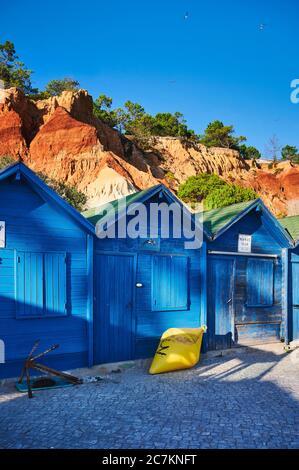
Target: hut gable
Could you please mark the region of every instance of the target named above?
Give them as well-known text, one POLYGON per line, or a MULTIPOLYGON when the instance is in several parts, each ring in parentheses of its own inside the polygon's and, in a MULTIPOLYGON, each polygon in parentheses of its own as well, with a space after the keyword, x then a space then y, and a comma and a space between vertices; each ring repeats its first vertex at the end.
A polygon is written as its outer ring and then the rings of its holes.
MULTIPOLYGON (((147 219, 145 233, 135 239, 126 234, 123 238, 118 235, 117 225, 120 224, 128 206, 132 204, 144 204, 147 210, 151 203, 174 204, 180 213, 190 214, 189 209, 162 184, 131 195, 124 200, 118 201, 84 213, 88 220, 95 225, 102 221, 103 213, 108 210, 107 224, 116 225, 116 238, 95 239, 95 289, 94 326, 95 332, 94 350, 96 363, 133 359, 153 356, 162 333, 169 327, 198 327, 201 323, 201 281, 204 277, 201 264, 202 248, 187 249, 185 245, 185 236, 174 237, 170 229, 170 237, 165 237, 162 232, 165 221, 161 217, 156 225, 156 237, 149 236, 150 223, 147 219), (113 306, 108 306, 111 295, 114 300, 113 306)), ((125 220, 127 228, 132 218, 128 216, 125 220)))
POLYGON ((293 246, 293 241, 291 237, 281 224, 271 213, 259 198, 253 201, 236 204, 226 207, 205 212, 203 217, 205 229, 209 232, 210 238, 213 242, 214 249, 218 249, 223 246, 232 251, 238 251, 238 242, 239 234, 246 234, 252 236, 252 251, 261 252, 272 252, 276 250, 280 251, 283 248, 289 248, 293 246))
POLYGON ((287 336, 288 320, 287 294, 288 290, 288 249, 293 247, 293 240, 283 227, 268 210, 261 200, 259 199, 250 202, 233 205, 226 208, 210 211, 204 214, 204 223, 209 230, 211 235, 207 245, 207 301, 208 349, 218 349, 243 345, 252 345, 267 342, 279 341, 287 336))

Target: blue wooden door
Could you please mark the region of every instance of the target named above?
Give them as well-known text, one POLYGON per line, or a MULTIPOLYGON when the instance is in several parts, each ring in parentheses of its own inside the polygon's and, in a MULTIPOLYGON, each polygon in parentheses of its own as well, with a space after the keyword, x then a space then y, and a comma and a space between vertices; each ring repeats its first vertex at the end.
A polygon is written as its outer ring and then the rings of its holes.
POLYGON ((294 340, 298 340, 299 338, 299 262, 292 262, 292 339, 294 340))
POLYGON ((234 258, 222 256, 210 255, 208 261, 208 317, 207 321, 208 331, 208 349, 224 349, 232 347, 232 343, 234 339, 234 310, 233 312, 234 300, 233 298, 234 294, 233 290, 234 284, 234 268, 235 262, 234 258))
POLYGON ((14 250, 4 249, 0 249, 0 339, 2 334, 6 331, 10 332, 9 322, 6 320, 15 316, 15 254, 14 250))
POLYGON ((134 255, 128 254, 107 254, 97 253, 95 261, 95 304, 94 327, 94 360, 96 364, 129 360, 134 357, 135 334, 135 322, 133 312, 133 308, 135 259, 134 255))

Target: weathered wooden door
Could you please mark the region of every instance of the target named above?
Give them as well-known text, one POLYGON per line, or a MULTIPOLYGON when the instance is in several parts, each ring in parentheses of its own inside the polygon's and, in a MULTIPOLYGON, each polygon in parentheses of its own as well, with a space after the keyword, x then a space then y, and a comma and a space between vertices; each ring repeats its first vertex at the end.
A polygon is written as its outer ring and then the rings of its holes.
POLYGON ((299 261, 297 262, 293 261, 291 265, 292 267, 292 339, 295 340, 299 340, 299 261))
POLYGON ((94 325, 94 362, 96 364, 129 360, 134 357, 135 333, 135 325, 133 304, 134 288, 135 258, 133 254, 109 254, 97 253, 95 259, 95 302, 94 325))
POLYGON ((208 349, 224 349, 232 347, 232 343, 234 338, 234 313, 233 309, 234 303, 234 268, 235 262, 234 258, 228 256, 210 255, 208 261, 208 326, 208 349))
POLYGON ((235 342, 241 346, 253 346, 257 344, 277 342, 280 341, 282 317, 282 266, 281 259, 274 255, 256 256, 238 256, 236 263, 235 302, 234 308, 235 314, 235 342))

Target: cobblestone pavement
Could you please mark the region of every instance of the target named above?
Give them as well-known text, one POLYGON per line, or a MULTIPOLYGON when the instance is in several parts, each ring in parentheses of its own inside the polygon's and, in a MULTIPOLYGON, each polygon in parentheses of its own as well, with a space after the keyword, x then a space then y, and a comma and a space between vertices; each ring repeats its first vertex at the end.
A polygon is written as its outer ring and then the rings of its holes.
POLYGON ((146 369, 138 365, 118 374, 112 374, 101 382, 61 389, 36 392, 34 399, 29 400, 26 395, 17 393, 11 383, 0 387, 0 448, 299 448, 299 354, 281 354, 281 345, 279 351, 258 351, 253 349, 248 353, 203 360, 196 369, 155 376, 148 375, 146 369))

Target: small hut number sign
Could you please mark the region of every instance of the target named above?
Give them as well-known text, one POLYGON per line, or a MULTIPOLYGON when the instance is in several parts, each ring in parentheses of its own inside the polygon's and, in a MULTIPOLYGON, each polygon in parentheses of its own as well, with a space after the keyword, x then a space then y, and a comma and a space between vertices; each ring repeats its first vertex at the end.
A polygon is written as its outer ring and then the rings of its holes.
POLYGON ((251 253, 252 237, 251 235, 239 234, 238 241, 238 252, 251 253))
POLYGON ((0 221, 0 248, 5 248, 5 223, 4 221, 0 221))

